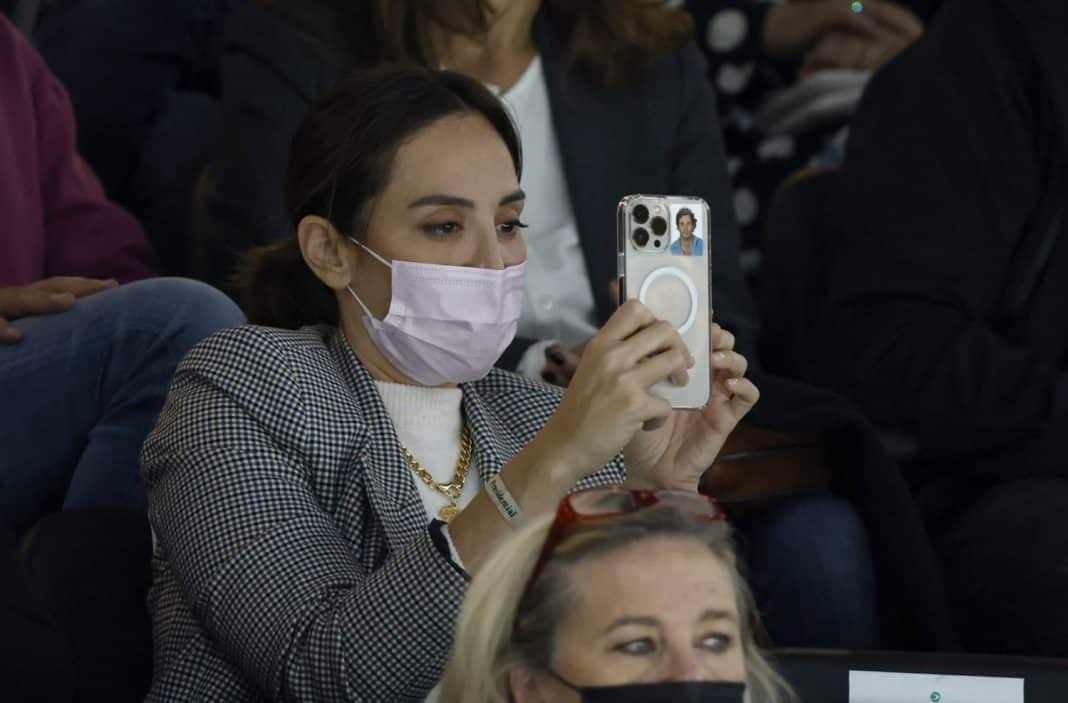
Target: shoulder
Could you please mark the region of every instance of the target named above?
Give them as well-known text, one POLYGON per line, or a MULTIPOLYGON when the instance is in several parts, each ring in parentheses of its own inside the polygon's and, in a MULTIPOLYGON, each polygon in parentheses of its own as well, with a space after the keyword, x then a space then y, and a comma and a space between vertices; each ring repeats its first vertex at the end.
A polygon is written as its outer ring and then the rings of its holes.
POLYGON ((221 331, 202 340, 189 351, 179 366, 175 376, 194 375, 200 376, 231 391, 246 390, 273 389, 277 392, 287 388, 318 383, 340 383, 340 377, 337 372, 327 345, 325 328, 310 327, 295 331, 251 325, 244 325, 221 331))

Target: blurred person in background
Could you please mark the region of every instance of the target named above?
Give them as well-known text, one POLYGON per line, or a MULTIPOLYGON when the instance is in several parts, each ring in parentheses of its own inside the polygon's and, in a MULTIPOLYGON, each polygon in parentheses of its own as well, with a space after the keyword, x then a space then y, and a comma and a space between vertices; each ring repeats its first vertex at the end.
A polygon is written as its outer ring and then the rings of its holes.
POLYGON ((52 0, 41 3, 41 11, 28 31, 36 48, 70 94, 75 111, 80 152, 98 175, 108 196, 139 218, 159 257, 160 270, 167 275, 187 275, 192 254, 188 239, 189 214, 196 177, 222 144, 219 64, 223 29, 229 16, 242 0, 52 0))
POLYGON ((4 417, 0 427, 0 526, 21 533, 46 514, 62 507, 121 507, 144 510, 147 498, 138 471, 140 449, 161 408, 174 370, 184 353, 202 337, 244 320, 238 308, 221 293, 202 283, 177 279, 155 279, 156 260, 138 222, 107 199, 94 174, 76 151, 74 119, 66 92, 21 34, 0 16, 0 395, 4 417))
POLYGON ((795 700, 788 686, 765 659, 754 637, 759 624, 749 590, 739 572, 729 530, 717 505, 708 497, 672 491, 630 491, 608 488, 583 491, 564 498, 554 518, 547 516, 529 524, 502 544, 474 578, 461 612, 453 654, 442 684, 443 703, 536 703, 594 701, 661 703, 784 703, 795 700))
MULTIPOLYGON (((722 128, 733 193, 733 205, 745 252, 760 252, 763 216, 778 188, 793 174, 808 166, 839 166, 848 133, 846 126, 870 74, 876 72, 922 34, 923 25, 941 0, 864 0, 789 0, 782 3, 764 0, 691 0, 683 5, 694 18, 699 45, 709 63, 708 78, 717 95, 719 121, 722 128)), ((757 264, 754 254, 746 253, 745 261, 757 264)))
POLYGON ((854 122, 845 166, 826 205, 830 258, 829 296, 821 323, 811 331, 820 353, 808 357, 811 377, 854 397, 876 421, 913 438, 918 449, 905 467, 944 563, 952 610, 967 646, 985 652, 1068 656, 1068 304, 1068 240, 1064 210, 1068 192, 1068 82, 1068 5, 1058 0, 948 0, 921 40, 873 78, 854 122))

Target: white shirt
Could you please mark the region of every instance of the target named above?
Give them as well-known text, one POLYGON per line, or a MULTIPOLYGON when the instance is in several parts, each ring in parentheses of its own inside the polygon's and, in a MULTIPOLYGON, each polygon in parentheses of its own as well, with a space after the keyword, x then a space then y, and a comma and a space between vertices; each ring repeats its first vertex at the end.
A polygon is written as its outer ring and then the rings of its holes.
MULTIPOLYGON (((461 410, 462 392, 459 388, 434 388, 374 381, 403 447, 407 448, 422 467, 428 471, 437 483, 449 483, 453 478, 459 457, 463 419, 461 410)), ((428 516, 428 520, 440 519, 439 511, 450 503, 449 499, 425 484, 413 471, 410 476, 416 487, 428 516)), ((457 506, 462 510, 477 496, 481 488, 481 481, 473 457, 457 506)), ((462 565, 449 537, 454 562, 462 565)))
MULTIPOLYGON (((570 348, 583 342, 597 332, 595 302, 582 251, 552 119, 551 109, 540 56, 536 56, 516 83, 500 97, 513 117, 523 145, 523 170, 521 185, 527 196, 523 219, 529 226, 523 233, 527 245, 528 255, 525 271, 525 297, 517 335, 544 341, 531 347, 520 362, 519 373, 538 380, 545 361, 544 350, 555 342, 570 348)), ((613 226, 608 216, 605 226, 613 226)), ((609 281, 599 282, 607 287, 609 281)))

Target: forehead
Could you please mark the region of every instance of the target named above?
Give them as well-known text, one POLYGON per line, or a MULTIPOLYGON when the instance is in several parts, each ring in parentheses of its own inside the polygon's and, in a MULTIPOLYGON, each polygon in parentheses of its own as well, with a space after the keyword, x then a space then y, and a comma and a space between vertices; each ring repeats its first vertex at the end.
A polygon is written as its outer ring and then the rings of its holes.
POLYGON ((667 620, 690 619, 710 609, 736 613, 735 592, 727 566, 704 545, 694 540, 676 537, 646 539, 600 557, 575 565, 572 573, 582 604, 580 608, 594 620, 605 624, 619 617, 638 614, 657 616, 667 620))
POLYGON ((510 153, 503 139, 486 119, 479 114, 465 113, 444 117, 417 132, 400 147, 393 162, 391 180, 386 194, 392 191, 399 195, 413 195, 431 193, 445 193, 459 195, 478 201, 485 197, 495 203, 502 196, 512 192, 518 188, 518 181, 510 153))

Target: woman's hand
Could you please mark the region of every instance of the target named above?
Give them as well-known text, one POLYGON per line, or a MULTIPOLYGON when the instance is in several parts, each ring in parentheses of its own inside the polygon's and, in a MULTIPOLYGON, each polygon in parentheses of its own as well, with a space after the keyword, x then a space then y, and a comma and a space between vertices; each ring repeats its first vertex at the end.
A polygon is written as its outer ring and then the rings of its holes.
POLYGON ((604 466, 648 424, 662 422, 672 414, 669 402, 648 393, 652 386, 667 379, 683 385, 688 381, 687 369, 693 365, 693 359, 678 333, 669 323, 658 322, 647 308, 632 299, 621 306, 600 331, 586 344, 581 360, 561 403, 543 431, 551 436, 554 444, 562 447, 576 473, 576 480, 604 466))
POLYGON ((773 58, 793 58, 806 53, 831 33, 843 34, 864 42, 880 45, 908 44, 922 33, 922 24, 910 11, 888 0, 862 0, 860 13, 854 11, 851 0, 793 0, 772 5, 766 14, 763 30, 763 45, 766 53, 773 58))
POLYGON ((666 415, 662 426, 643 432, 637 432, 623 452, 628 472, 628 483, 640 487, 697 490, 702 475, 712 465, 731 432, 759 399, 759 390, 745 375, 749 364, 744 356, 734 351, 735 337, 714 322, 711 327, 713 381, 709 403, 699 411, 674 411, 666 415))
POLYGON ((0 288, 0 343, 7 344, 18 342, 21 338, 21 333, 12 321, 28 316, 59 313, 68 310, 74 306, 77 299, 117 286, 117 281, 74 277, 53 277, 25 286, 10 288, 0 288))

